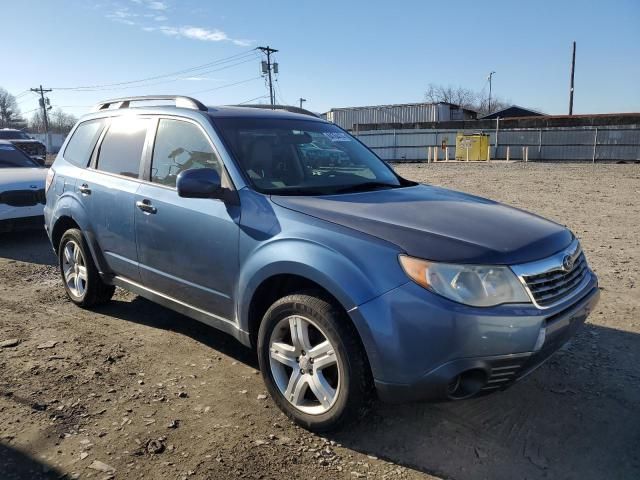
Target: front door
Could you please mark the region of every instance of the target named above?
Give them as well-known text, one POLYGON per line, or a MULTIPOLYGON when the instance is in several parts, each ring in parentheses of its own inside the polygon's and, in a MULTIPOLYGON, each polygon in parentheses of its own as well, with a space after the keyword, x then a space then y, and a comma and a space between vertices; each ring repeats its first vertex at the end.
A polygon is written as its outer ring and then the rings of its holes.
POLYGON ((229 320, 233 319, 233 306, 232 295, 238 268, 239 206, 225 204, 222 200, 182 198, 178 196, 176 188, 176 177, 182 171, 195 168, 217 168, 221 177, 225 176, 221 162, 204 130, 193 121, 162 117, 158 122, 152 154, 149 175, 149 183, 143 183, 136 193, 136 215, 135 219, 138 247, 138 258, 142 282, 146 287, 189 305, 229 320))

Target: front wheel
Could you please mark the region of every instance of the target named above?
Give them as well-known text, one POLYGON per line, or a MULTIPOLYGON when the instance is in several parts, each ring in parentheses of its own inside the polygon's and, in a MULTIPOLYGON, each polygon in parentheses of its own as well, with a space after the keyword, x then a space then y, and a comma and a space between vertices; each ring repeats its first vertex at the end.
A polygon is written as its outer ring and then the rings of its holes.
POLYGON ((104 283, 101 278, 91 256, 81 231, 77 229, 70 229, 63 234, 58 249, 60 270, 66 293, 70 300, 82 307, 89 307, 109 301, 114 293, 116 287, 104 283))
POLYGON ((285 297, 275 302, 266 313, 260 327, 258 337, 258 354, 261 371, 270 394, 284 413, 297 423, 310 430, 325 431, 342 426, 365 414, 373 398, 372 380, 364 351, 354 328, 341 308, 313 294, 301 293, 285 297))

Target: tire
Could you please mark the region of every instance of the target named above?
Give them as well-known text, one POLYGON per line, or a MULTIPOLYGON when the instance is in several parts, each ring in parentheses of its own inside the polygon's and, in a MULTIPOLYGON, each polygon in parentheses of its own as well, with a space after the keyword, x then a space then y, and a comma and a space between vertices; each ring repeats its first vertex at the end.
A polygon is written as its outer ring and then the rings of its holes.
POLYGON ((260 368, 268 391, 279 408, 296 423, 309 430, 320 432, 342 427, 364 416, 369 409, 374 397, 373 383, 366 355, 357 333, 341 307, 324 299, 316 292, 300 292, 277 300, 267 311, 259 328, 257 345, 260 368), (304 350, 304 343, 309 350, 304 350))
POLYGON ((64 233, 59 244, 58 253, 59 265, 64 287, 68 297, 75 304, 83 308, 87 308, 107 302, 113 297, 115 286, 106 284, 101 279, 83 235, 79 229, 70 229, 64 233))

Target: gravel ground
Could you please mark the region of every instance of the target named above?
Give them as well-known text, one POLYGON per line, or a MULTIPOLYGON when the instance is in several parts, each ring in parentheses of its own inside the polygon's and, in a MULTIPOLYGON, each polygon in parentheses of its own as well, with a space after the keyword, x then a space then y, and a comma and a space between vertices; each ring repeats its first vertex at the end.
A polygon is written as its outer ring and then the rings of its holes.
POLYGON ((397 169, 408 178, 471 192, 525 208, 568 225, 579 236, 603 287, 601 303, 573 341, 531 376, 509 390, 483 398, 455 403, 397 406, 379 405, 360 425, 320 438, 290 424, 267 397, 253 354, 227 336, 119 289, 113 302, 94 311, 81 310, 67 302, 44 233, 11 234, 0 237, 0 357, 0 479, 75 478, 283 478, 432 478, 429 474, 452 479, 573 478, 640 478, 640 373, 640 290, 638 285, 640 264, 640 167, 631 165, 493 164, 398 165, 397 169))

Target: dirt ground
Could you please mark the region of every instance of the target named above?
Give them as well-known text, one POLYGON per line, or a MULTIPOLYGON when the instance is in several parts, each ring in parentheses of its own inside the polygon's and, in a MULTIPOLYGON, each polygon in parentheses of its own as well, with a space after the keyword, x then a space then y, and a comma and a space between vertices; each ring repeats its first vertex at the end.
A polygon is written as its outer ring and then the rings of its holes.
POLYGON ((54 258, 43 232, 0 236, 0 342, 6 342, 0 349, 0 479, 74 478, 119 479, 292 478, 321 479, 350 478, 428 478, 432 475, 455 479, 562 479, 640 478, 640 165, 516 164, 478 164, 398 165, 398 170, 408 178, 471 192, 521 207, 567 224, 579 237, 603 288, 601 303, 577 336, 538 371, 507 391, 478 399, 454 403, 394 406, 380 405, 357 426, 320 438, 290 424, 266 395, 254 354, 226 335, 121 290, 110 304, 90 312, 74 307, 65 299, 54 258))

